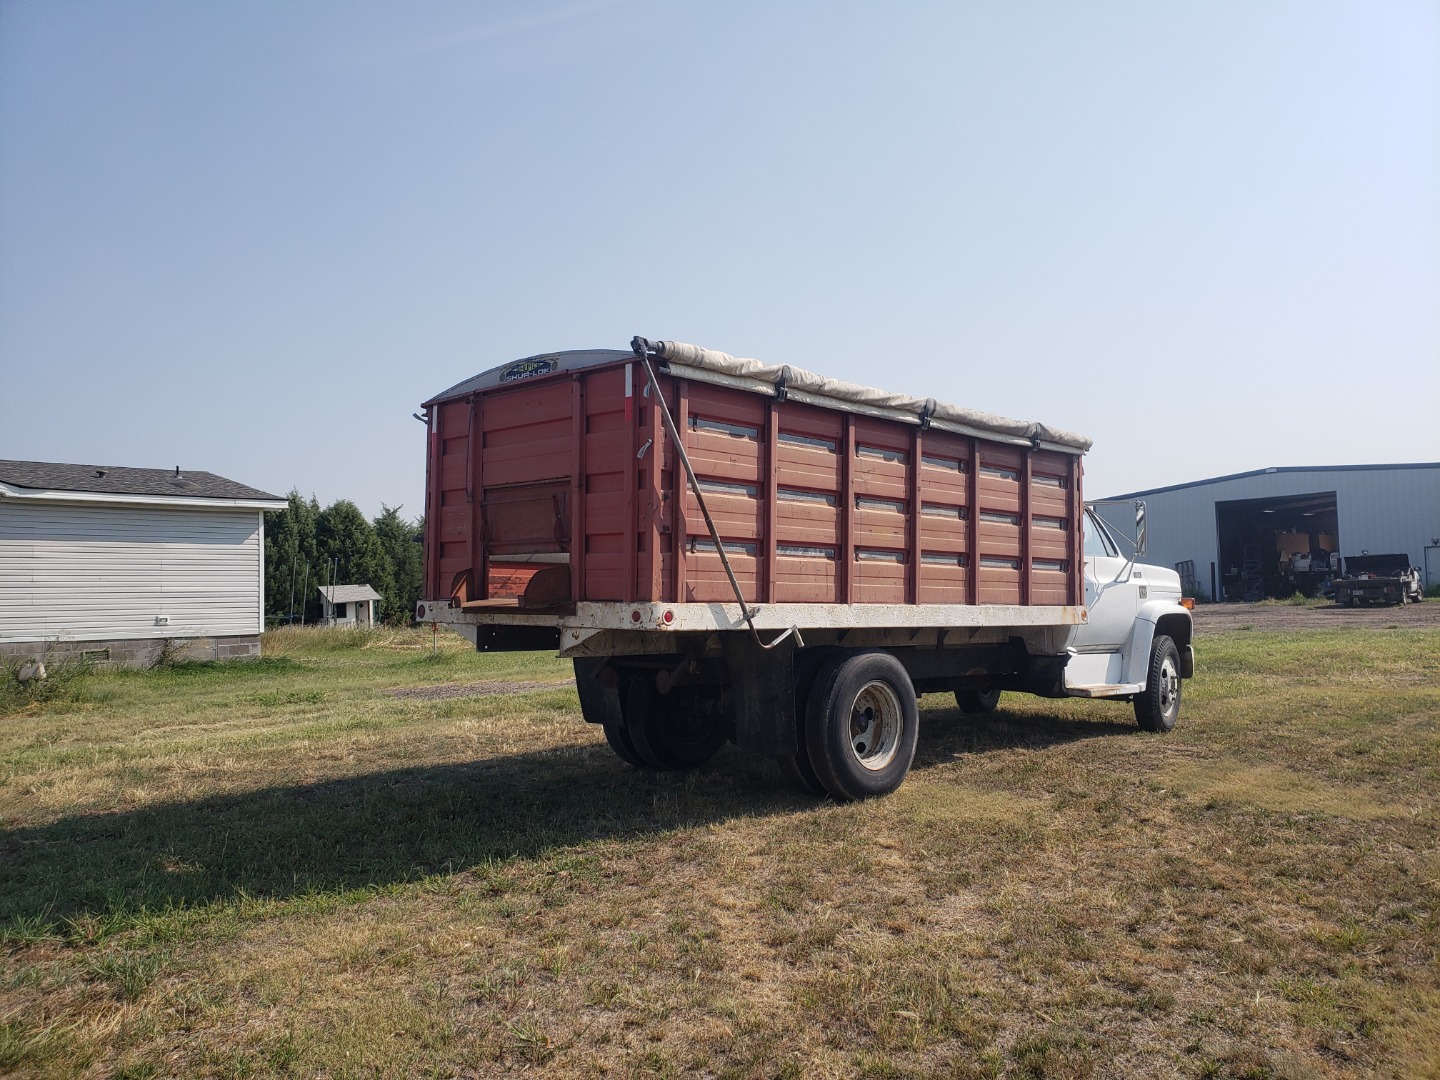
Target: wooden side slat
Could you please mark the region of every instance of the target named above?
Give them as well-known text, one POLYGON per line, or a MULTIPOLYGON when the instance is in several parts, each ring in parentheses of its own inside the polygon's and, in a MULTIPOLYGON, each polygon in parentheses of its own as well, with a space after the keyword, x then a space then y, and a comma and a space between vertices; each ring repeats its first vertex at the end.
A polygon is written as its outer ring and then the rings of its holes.
POLYGON ((636 434, 640 421, 637 394, 635 363, 626 363, 623 369, 625 418, 628 436, 624 454, 625 491, 624 496, 624 588, 620 598, 628 603, 637 599, 638 551, 638 490, 639 467, 635 454, 637 446, 636 434))
MULTIPOLYGON (((688 516, 693 497, 690 488, 688 476, 678 458, 678 453, 673 447, 671 451, 674 456, 672 470, 675 476, 673 514, 675 525, 673 545, 674 585, 671 595, 677 603, 684 595, 688 563, 687 548, 689 535, 688 516)), ((683 433, 687 429, 689 413, 689 380, 674 380, 677 388, 676 410, 674 414, 677 430, 683 433)))
POLYGON ((1069 602, 1074 605, 1081 605, 1084 601, 1083 568, 1083 515, 1084 509, 1082 488, 1083 462, 1079 457, 1074 457, 1072 467, 1072 523, 1070 527, 1072 551, 1070 558, 1071 568, 1069 586, 1069 602))
POLYGON ((585 382, 585 428, 583 501, 584 539, 578 555, 584 561, 582 599, 620 601, 625 592, 626 473, 625 461, 631 433, 625 422, 623 368, 619 365, 589 372, 585 382))
POLYGON ((484 599, 489 597, 489 568, 483 542, 483 522, 479 494, 484 491, 484 453, 478 451, 477 444, 483 445, 484 398, 479 396, 472 396, 469 411, 469 442, 471 447, 470 462, 471 471, 467 490, 471 522, 470 551, 473 587, 472 599, 484 599))
MULTIPOLYGON (((642 389, 637 395, 637 402, 642 403, 643 421, 637 436, 637 452, 648 442, 640 465, 641 491, 637 499, 641 519, 637 524, 637 537, 643 549, 640 553, 641 574, 637 596, 641 600, 660 601, 662 597, 662 523, 666 509, 662 499, 663 486, 665 434, 660 403, 655 397, 655 389, 650 389, 648 398, 642 389)), ((649 381, 642 371, 637 371, 642 388, 649 388, 649 381)), ((663 394, 665 385, 662 381, 659 385, 663 394)))
POLYGON ((906 601, 910 603, 920 603, 922 582, 922 570, 920 528, 921 490, 921 463, 923 452, 925 433, 917 428, 913 436, 909 466, 909 507, 906 552, 908 575, 906 601))
POLYGON ((846 412, 842 421, 840 496, 841 528, 840 576, 841 603, 856 603, 854 521, 854 476, 855 444, 854 416, 846 412))
POLYGON ((761 475, 763 487, 763 520, 767 538, 763 548, 763 599, 771 604, 777 601, 777 542, 779 533, 778 522, 778 472, 777 468, 779 421, 779 403, 772 399, 767 402, 763 435, 764 441, 763 464, 761 475))
POLYGON ((979 555, 980 549, 978 532, 979 518, 979 492, 978 487, 979 465, 978 440, 972 437, 968 440, 969 466, 967 477, 968 536, 967 541, 968 561, 966 569, 968 603, 979 604, 979 555))
POLYGON ((1030 509, 1032 475, 1031 471, 1032 459, 1031 453, 1024 453, 1021 474, 1020 495, 1021 499, 1019 548, 1020 566, 1020 602, 1028 605, 1031 601, 1031 573, 1032 569, 1030 547, 1031 526, 1030 509))
POLYGON ((569 549, 571 589, 569 594, 573 600, 585 595, 584 591, 586 516, 585 480, 586 470, 586 394, 585 375, 577 372, 572 376, 570 390, 572 454, 571 515, 569 549))

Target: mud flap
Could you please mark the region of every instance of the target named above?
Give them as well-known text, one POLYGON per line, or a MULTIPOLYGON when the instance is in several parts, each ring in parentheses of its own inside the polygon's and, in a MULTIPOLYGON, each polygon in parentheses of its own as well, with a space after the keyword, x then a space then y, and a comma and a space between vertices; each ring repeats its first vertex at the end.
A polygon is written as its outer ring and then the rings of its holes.
POLYGON ((795 652, 792 648, 764 649, 749 634, 732 633, 724 635, 723 645, 727 671, 727 689, 724 702, 728 718, 733 726, 737 746, 764 754, 792 756, 798 752, 794 667, 795 652))
POLYGON ((588 723, 619 727, 625 726, 619 693, 617 687, 604 685, 596 677, 608 662, 608 658, 586 658, 578 657, 573 660, 576 685, 583 717, 588 723))
POLYGON ((1033 655, 1028 657, 1024 690, 1041 697, 1058 698, 1067 696, 1064 673, 1069 657, 1068 653, 1056 656, 1048 655, 1033 655))
POLYGON ((560 641, 559 627, 496 625, 483 625, 476 627, 476 651, 485 652, 516 651, 547 651, 558 652, 560 641))

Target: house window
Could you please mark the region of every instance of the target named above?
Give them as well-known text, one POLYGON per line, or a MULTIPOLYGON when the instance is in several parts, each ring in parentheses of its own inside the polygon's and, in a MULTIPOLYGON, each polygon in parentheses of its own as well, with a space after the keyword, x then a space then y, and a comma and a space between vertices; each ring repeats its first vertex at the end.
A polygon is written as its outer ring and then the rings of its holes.
POLYGON ((347 618, 347 604, 343 602, 334 604, 335 619, 340 620, 347 618))

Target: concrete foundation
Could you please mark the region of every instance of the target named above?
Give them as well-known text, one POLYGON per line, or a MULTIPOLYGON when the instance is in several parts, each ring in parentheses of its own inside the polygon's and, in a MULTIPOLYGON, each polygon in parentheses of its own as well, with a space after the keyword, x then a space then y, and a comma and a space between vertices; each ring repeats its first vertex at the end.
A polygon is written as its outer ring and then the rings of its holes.
POLYGON ((94 641, 78 641, 0 642, 0 658, 41 659, 48 664, 77 660, 117 667, 150 668, 162 660, 219 660, 257 658, 262 654, 258 634, 209 638, 177 639, 117 639, 94 641))

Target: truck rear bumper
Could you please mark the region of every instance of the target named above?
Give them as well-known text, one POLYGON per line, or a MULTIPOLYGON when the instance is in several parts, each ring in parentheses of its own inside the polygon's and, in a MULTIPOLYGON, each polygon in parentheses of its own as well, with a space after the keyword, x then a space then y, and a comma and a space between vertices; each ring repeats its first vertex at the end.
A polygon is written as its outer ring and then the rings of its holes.
POLYGON ((1402 604, 1407 592, 1407 584, 1401 579, 1368 579, 1360 581, 1341 581, 1333 583, 1335 599, 1338 604, 1344 604, 1353 600, 1366 603, 1377 602, 1392 604, 1402 604))

